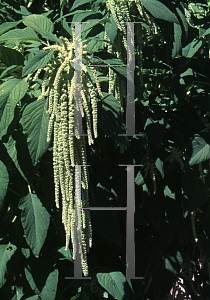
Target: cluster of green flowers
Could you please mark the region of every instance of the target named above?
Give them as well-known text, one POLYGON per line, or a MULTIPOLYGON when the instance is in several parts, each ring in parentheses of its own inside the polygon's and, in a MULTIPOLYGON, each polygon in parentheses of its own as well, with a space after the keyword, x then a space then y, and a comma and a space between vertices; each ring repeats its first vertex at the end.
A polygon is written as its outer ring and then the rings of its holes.
MULTIPOLYGON (((81 240, 81 251, 82 267, 84 275, 88 277, 87 253, 92 245, 92 230, 89 210, 84 208, 89 208, 88 189, 88 177, 85 136, 75 133, 75 125, 74 121, 76 100, 75 99, 75 90, 77 83, 75 76, 74 68, 71 63, 74 62, 75 38, 74 29, 73 32, 73 43, 66 38, 60 37, 63 45, 48 45, 42 50, 49 50, 54 49, 57 54, 46 66, 41 88, 41 95, 38 100, 44 97, 48 100, 48 110, 50 117, 48 129, 47 140, 50 141, 52 133, 54 138, 53 145, 53 160, 56 208, 59 208, 59 194, 61 188, 62 202, 62 220, 66 234, 66 250, 68 249, 70 238, 73 246, 73 259, 75 259, 76 252, 75 233, 75 204, 76 200, 74 194, 75 193, 74 180, 77 176, 75 169, 75 165, 82 165, 81 170, 82 192, 82 212, 79 216, 81 220, 81 237, 78 238, 81 240)), ((93 126, 93 134, 96 139, 97 135, 97 100, 96 96, 97 92, 102 97, 100 86, 95 69, 91 66, 88 67, 83 64, 81 77, 82 87, 81 93, 82 99, 79 103, 79 109, 81 113, 81 117, 85 118, 86 122, 89 145, 93 144, 92 128, 93 126), (91 81, 90 71, 95 82, 91 81)), ((42 69, 38 69, 35 74, 29 74, 25 80, 37 81, 42 69)), ((82 53, 85 57, 86 61, 90 62, 90 58, 87 56, 87 52, 83 50, 86 46, 83 44, 82 49, 82 53)))

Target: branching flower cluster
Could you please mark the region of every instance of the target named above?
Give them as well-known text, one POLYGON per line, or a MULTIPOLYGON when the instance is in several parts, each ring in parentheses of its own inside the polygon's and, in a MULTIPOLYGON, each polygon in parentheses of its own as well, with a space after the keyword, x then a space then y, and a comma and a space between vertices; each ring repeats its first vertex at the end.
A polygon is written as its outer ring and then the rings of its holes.
MULTIPOLYGON (((88 177, 85 136, 75 132, 75 105, 79 106, 79 110, 82 116, 86 121, 88 140, 89 145, 93 144, 93 136, 97 138, 97 100, 96 95, 103 96, 100 87, 98 79, 94 67, 83 65, 82 68, 83 72, 81 78, 82 86, 81 95, 82 101, 75 102, 75 90, 78 84, 75 78, 76 73, 74 70, 75 34, 73 29, 73 42, 69 42, 67 38, 60 37, 62 45, 48 45, 42 50, 50 50, 54 49, 57 54, 43 69, 39 69, 33 76, 30 73, 26 80, 36 81, 42 70, 44 70, 44 75, 41 88, 41 95, 38 100, 46 96, 48 103, 48 110, 50 117, 48 129, 47 140, 50 141, 52 133, 54 138, 53 145, 53 157, 55 196, 56 207, 59 208, 59 194, 61 188, 62 200, 62 220, 66 234, 66 250, 68 249, 70 238, 73 246, 73 259, 75 259, 76 252, 75 233, 75 202, 79 199, 75 199, 75 182, 78 175, 75 171, 75 165, 81 165, 82 203, 82 215, 80 212, 78 220, 81 220, 81 237, 78 237, 82 244, 80 246, 83 274, 88 277, 87 255, 86 255, 92 245, 92 231, 89 210, 84 208, 89 207, 88 190, 88 177), (92 81, 89 72, 92 72, 92 77, 96 82, 92 81)), ((84 50, 85 46, 83 43, 82 52, 88 62, 91 61, 84 50)))

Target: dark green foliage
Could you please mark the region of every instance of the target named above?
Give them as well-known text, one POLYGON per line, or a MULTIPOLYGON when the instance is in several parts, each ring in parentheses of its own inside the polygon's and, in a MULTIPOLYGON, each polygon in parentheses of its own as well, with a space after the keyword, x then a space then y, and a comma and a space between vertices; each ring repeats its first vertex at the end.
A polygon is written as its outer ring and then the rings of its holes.
MULTIPOLYGON (((46 142, 49 119, 47 99, 36 100, 40 96, 43 73, 36 81, 37 85, 33 90, 25 79, 27 75, 46 66, 56 51, 42 51, 44 45, 62 44, 59 35, 71 39, 74 22, 84 22, 82 39, 87 39, 87 50, 96 65, 108 64, 121 80, 127 82, 126 64, 104 48, 104 32, 114 45, 118 29, 113 17, 108 13, 105 0, 15 1, 0 1, 0 283, 0 300, 45 300, 137 299, 146 300, 167 299, 171 289, 182 277, 186 295, 192 299, 208 299, 210 292, 209 271, 210 255, 210 103, 210 75, 209 48, 210 20, 209 1, 190 1, 142 0, 142 5, 157 27, 157 34, 148 33, 148 24, 143 23, 143 86, 140 85, 140 71, 136 56, 135 83, 135 126, 137 137, 118 136, 126 132, 126 103, 122 109, 114 96, 107 93, 107 81, 101 77, 103 99, 98 101, 98 111, 99 135, 92 146, 86 147, 89 167, 89 187, 90 207, 125 207, 127 198, 126 169, 118 164, 140 164, 135 169, 135 257, 136 275, 142 279, 129 280, 126 276, 126 211, 91 211, 93 235, 93 247, 88 255, 91 279, 65 279, 74 276, 74 262, 72 258, 72 249, 64 250, 65 234, 61 219, 61 210, 56 209, 54 201, 52 142, 46 142), (192 15, 188 25, 185 15, 185 10, 192 15)), ((103 76, 107 76, 108 68, 98 67, 103 76)))

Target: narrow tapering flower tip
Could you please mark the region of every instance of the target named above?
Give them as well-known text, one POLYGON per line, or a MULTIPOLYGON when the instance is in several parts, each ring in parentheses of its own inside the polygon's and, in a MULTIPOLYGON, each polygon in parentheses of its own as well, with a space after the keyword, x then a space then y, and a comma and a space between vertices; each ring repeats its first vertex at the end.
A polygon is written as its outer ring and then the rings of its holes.
POLYGON ((92 238, 90 238, 89 241, 89 247, 92 248, 92 238))
POLYGON ((38 69, 35 74, 32 80, 33 82, 36 81, 36 80, 41 72, 42 70, 43 69, 38 69))
POLYGON ((30 81, 32 79, 31 75, 32 77, 33 73, 30 73, 30 75, 29 73, 25 79, 26 83, 29 79, 30 81))

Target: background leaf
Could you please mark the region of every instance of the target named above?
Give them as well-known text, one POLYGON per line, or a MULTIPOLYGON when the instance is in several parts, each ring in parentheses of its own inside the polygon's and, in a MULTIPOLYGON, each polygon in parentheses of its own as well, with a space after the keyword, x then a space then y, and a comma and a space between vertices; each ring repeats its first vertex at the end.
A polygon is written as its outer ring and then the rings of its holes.
POLYGON ((182 50, 182 55, 187 58, 192 58, 195 54, 200 48, 203 44, 203 41, 201 40, 199 40, 195 38, 192 42, 185 46, 182 50))
POLYGON ((190 213, 199 208, 204 204, 205 204, 208 199, 208 195, 207 190, 201 179, 196 176, 192 169, 187 169, 184 174, 183 172, 182 181, 182 189, 181 202, 185 217, 190 213))
POLYGON ((27 278, 29 284, 34 292, 38 295, 39 295, 42 300, 47 300, 51 299, 54 300, 56 299, 56 295, 58 282, 58 276, 59 274, 58 269, 56 269, 52 266, 54 262, 51 258, 46 259, 42 257, 38 258, 32 257, 32 256, 27 259, 25 270, 24 268, 26 278, 27 278))
POLYGON ((127 137, 119 136, 117 135, 120 134, 125 134, 126 132, 125 124, 124 124, 120 108, 120 104, 119 103, 114 97, 114 96, 104 92, 102 93, 104 97, 101 102, 100 100, 98 103, 99 119, 99 125, 107 135, 118 141, 126 146, 129 146, 127 137))

